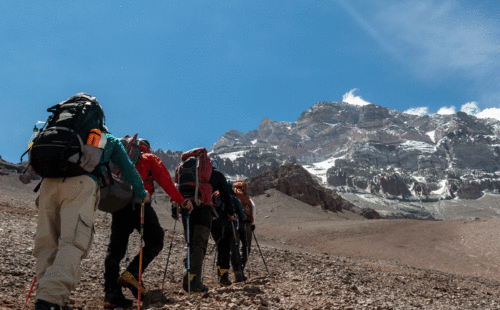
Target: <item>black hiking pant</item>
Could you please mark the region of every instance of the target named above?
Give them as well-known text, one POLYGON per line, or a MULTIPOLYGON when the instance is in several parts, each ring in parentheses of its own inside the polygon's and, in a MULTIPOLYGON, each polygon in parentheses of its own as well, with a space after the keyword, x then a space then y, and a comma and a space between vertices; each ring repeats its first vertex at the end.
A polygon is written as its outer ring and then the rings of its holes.
MULTIPOLYGON (((112 213, 112 218, 110 242, 108 246, 107 255, 105 259, 104 289, 107 293, 120 288, 117 282, 119 276, 120 266, 120 261, 125 257, 130 234, 136 229, 140 234, 141 210, 141 206, 132 202, 119 211, 112 213)), ((143 233, 144 239, 143 257, 142 266, 143 272, 153 260, 162 251, 164 240, 164 232, 160 224, 157 215, 149 202, 145 204, 143 233)), ((126 268, 138 281, 140 254, 137 254, 126 268)))
MULTIPOLYGON (((183 211, 182 214, 182 221, 184 229, 184 235, 187 243, 187 229, 189 229, 190 260, 190 273, 201 277, 204 259, 207 249, 208 242, 210 235, 210 229, 212 221, 212 208, 203 204, 199 206, 195 206, 189 217, 189 228, 187 226, 187 212, 183 211)), ((187 258, 185 261, 187 265, 187 258)))
POLYGON ((252 234, 251 225, 250 221, 243 221, 245 222, 240 222, 240 226, 238 231, 239 233, 239 237, 241 241, 241 259, 243 267, 243 269, 246 265, 251 248, 252 240, 252 234))
POLYGON ((242 271, 242 266, 238 250, 238 241, 235 241, 235 239, 231 224, 224 226, 213 226, 211 230, 212 236, 217 245, 217 265, 222 269, 229 269, 231 263, 234 271, 242 271))

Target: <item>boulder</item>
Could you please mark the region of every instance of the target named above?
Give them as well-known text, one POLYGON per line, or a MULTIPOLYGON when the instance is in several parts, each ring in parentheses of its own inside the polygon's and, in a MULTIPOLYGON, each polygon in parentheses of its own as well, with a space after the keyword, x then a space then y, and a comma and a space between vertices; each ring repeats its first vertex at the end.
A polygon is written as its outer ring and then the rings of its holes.
POLYGON ((387 193, 394 196, 401 196, 402 198, 406 198, 411 196, 411 193, 407 187, 400 178, 397 174, 387 176, 379 178, 379 183, 383 192, 383 193, 387 193))
POLYGON ((483 194, 478 184, 468 183, 462 183, 460 187, 457 192, 457 196, 461 199, 476 199, 481 198, 483 194))
POLYGON ((425 183, 421 182, 416 182, 413 187, 413 189, 415 193, 415 195, 428 197, 429 196, 431 191, 430 189, 425 183))
POLYGON ((31 183, 31 175, 28 173, 23 173, 25 174, 20 174, 19 177, 20 181, 24 184, 28 184, 31 183))
POLYGON ((326 189, 319 185, 308 172, 302 166, 295 164, 290 163, 274 168, 247 180, 249 195, 253 196, 263 194, 269 189, 274 188, 285 194, 314 206, 321 206, 322 209, 333 211, 335 212, 342 211, 343 207, 352 204, 345 200, 332 190, 326 189))

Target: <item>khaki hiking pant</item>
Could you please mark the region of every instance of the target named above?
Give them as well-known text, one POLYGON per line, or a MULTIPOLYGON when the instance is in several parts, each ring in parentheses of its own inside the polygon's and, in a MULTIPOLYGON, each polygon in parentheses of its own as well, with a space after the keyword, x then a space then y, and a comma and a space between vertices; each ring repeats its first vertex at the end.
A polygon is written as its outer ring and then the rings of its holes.
POLYGON ((87 175, 64 178, 45 178, 41 184, 39 197, 37 198, 38 212, 37 228, 33 253, 36 259, 36 273, 38 285, 37 298, 45 301, 63 306, 69 302, 70 292, 75 289, 81 275, 80 262, 88 253, 92 243, 94 230, 93 223, 95 211, 99 201, 99 188, 94 180, 87 175))

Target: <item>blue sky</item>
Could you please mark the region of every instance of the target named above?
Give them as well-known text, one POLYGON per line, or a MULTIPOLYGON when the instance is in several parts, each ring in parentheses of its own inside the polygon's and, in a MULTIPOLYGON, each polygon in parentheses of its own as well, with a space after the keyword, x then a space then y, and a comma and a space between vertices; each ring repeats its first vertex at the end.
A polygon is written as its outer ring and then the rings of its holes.
POLYGON ((21 1, 1 0, 0 5, 0 89, 3 111, 0 115, 0 154, 4 160, 16 163, 26 148, 34 124, 49 117, 46 108, 82 91, 96 96, 105 111, 108 127, 115 136, 137 133, 150 141, 154 149, 186 150, 199 146, 211 147, 228 129, 235 129, 245 133, 256 128, 264 117, 279 121, 296 121, 300 114, 318 101, 345 101, 355 104, 373 103, 413 114, 450 113, 462 110, 481 116, 500 117, 500 21, 500 3, 494 1, 446 1, 413 1, 407 0, 367 1, 363 0, 309 1, 189 1, 166 0, 158 1, 21 1))

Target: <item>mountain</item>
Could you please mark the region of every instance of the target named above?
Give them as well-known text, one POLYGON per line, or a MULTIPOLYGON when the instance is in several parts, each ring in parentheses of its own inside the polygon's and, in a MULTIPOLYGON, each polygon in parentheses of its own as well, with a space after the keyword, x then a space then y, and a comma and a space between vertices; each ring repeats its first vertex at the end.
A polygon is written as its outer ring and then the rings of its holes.
POLYGON ((500 121, 493 119, 481 119, 463 112, 450 115, 431 114, 423 116, 411 115, 374 104, 358 106, 342 102, 318 102, 300 115, 296 122, 276 122, 265 117, 257 128, 245 134, 231 129, 212 146, 210 153, 213 158, 221 159, 229 175, 252 177, 267 169, 288 162, 296 162, 302 165, 326 185, 336 188, 347 188, 374 193, 407 198, 414 196, 428 197, 434 195, 444 197, 477 198, 484 191, 497 193, 500 188, 500 164, 500 121))

